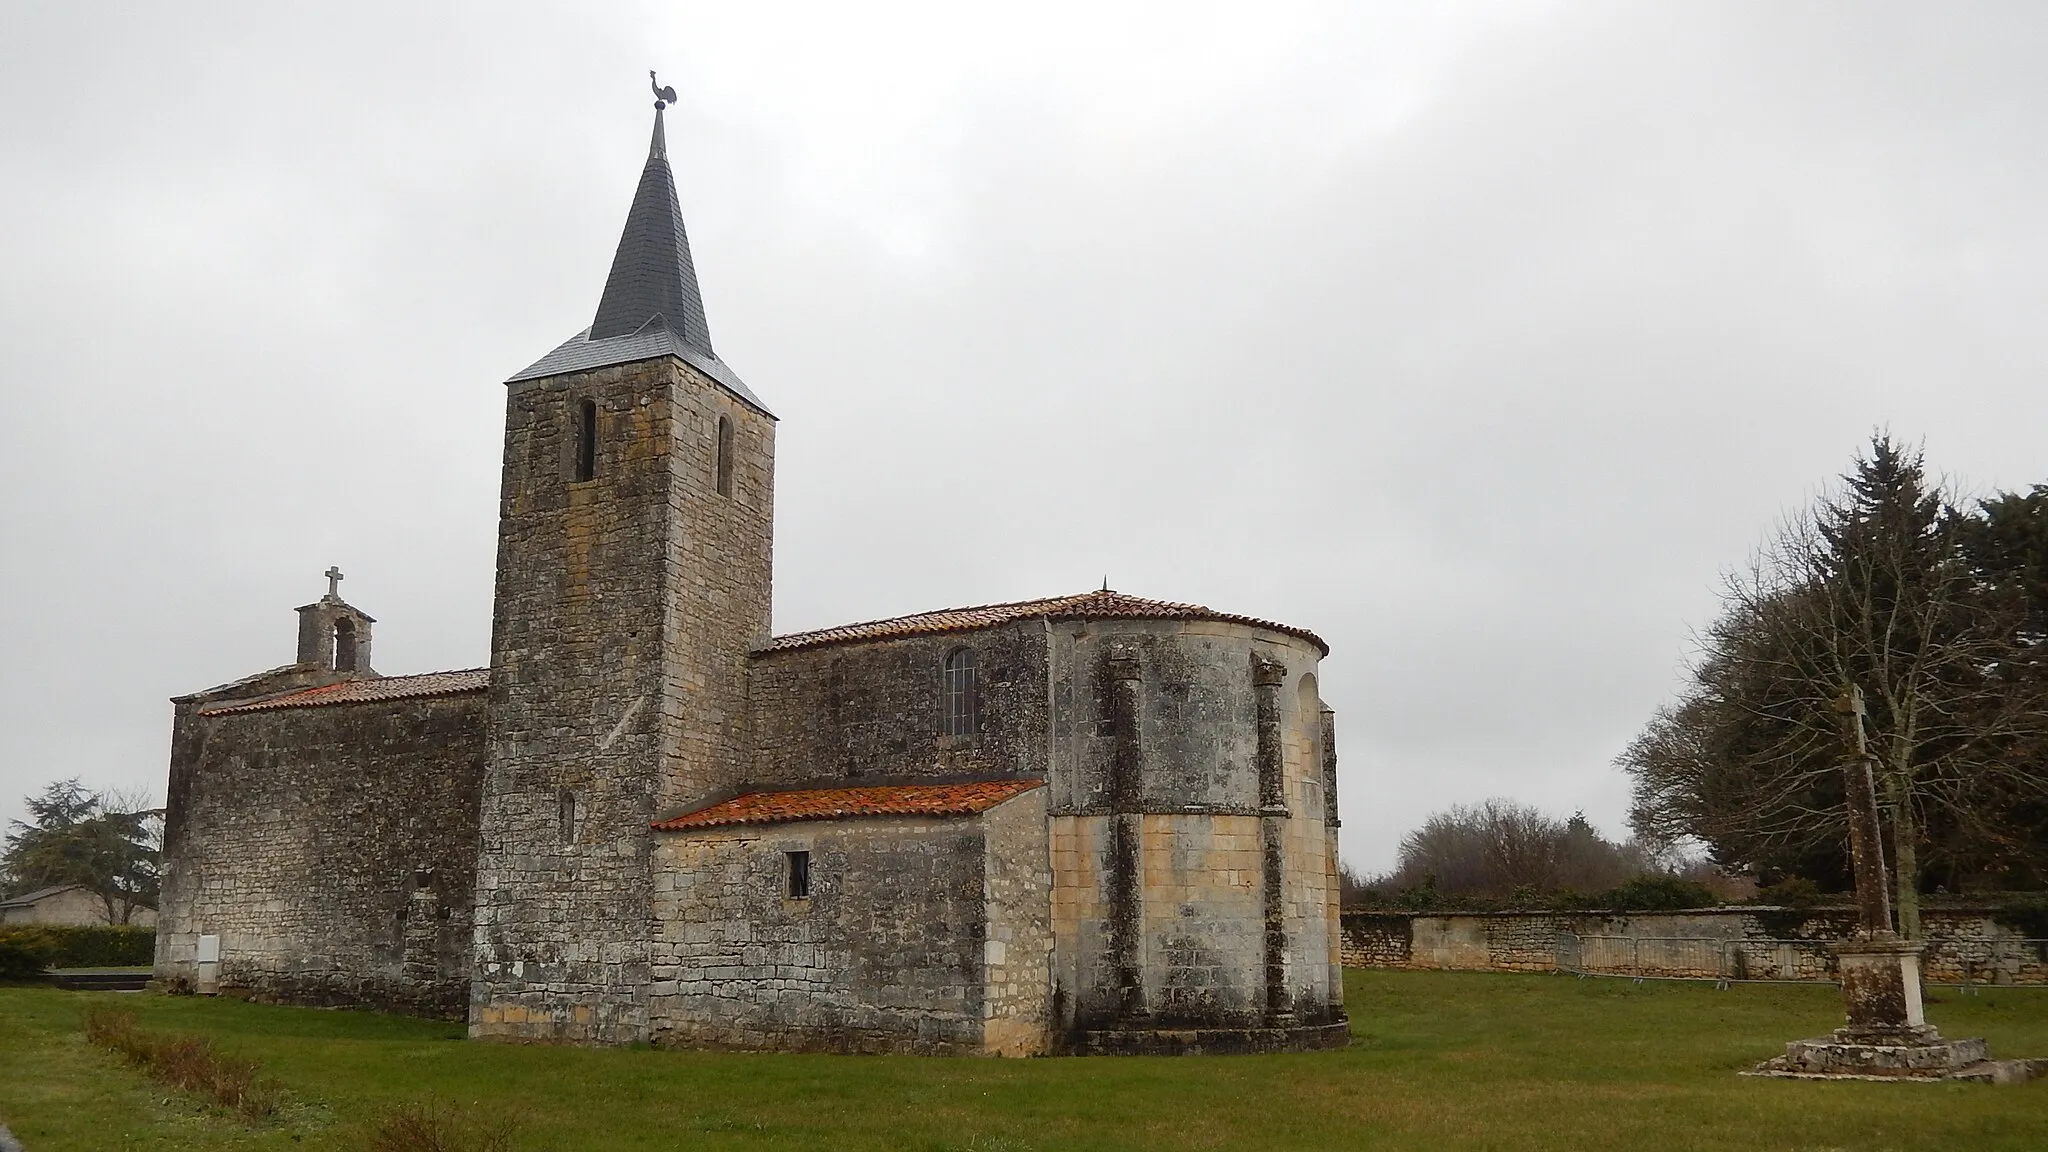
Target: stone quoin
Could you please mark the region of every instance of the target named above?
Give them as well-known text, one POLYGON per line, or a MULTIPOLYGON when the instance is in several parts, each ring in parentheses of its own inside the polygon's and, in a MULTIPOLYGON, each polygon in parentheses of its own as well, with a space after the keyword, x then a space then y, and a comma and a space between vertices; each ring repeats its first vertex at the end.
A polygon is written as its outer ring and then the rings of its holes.
POLYGON ((387 677, 370 667, 372 619, 340 598, 337 568, 322 599, 301 609, 295 663, 175 700, 156 977, 168 985, 197 983, 202 936, 221 990, 285 1002, 359 1005, 467 1020, 472 1037, 581 1043, 1005 1055, 1282 1050, 1343 1045, 1334 719, 1317 692, 1324 642, 1302 628, 1104 589, 776 636, 770 626, 776 416, 713 351, 657 106, 650 149, 593 324, 508 381, 489 668, 387 677))

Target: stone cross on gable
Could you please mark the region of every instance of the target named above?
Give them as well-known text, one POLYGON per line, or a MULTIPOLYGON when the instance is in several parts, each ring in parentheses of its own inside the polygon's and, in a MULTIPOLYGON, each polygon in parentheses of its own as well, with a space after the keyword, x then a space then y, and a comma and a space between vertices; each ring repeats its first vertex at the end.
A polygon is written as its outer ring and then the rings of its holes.
POLYGON ((338 599, 338 585, 340 580, 344 578, 342 573, 337 566, 330 566, 324 573, 329 583, 327 595, 329 599, 338 599))

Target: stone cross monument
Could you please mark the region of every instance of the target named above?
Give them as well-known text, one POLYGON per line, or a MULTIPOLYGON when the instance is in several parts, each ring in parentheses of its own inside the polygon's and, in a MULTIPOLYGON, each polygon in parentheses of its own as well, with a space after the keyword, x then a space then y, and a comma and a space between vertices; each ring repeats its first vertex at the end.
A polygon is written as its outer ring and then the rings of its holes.
POLYGON ((1766 1062, 1748 1074, 1798 1078, 1895 1079, 1948 1078, 2016 1082, 2048 1071, 2048 1061, 1991 1061, 1984 1039, 1944 1041, 1925 1018, 1921 982, 1922 945, 1894 934, 1874 779, 1874 766, 1864 725, 1866 713, 1862 691, 1853 684, 1833 703, 1843 728, 1845 800, 1858 915, 1857 932, 1835 948, 1848 1023, 1827 1037, 1792 1042, 1784 1055, 1766 1062))
POLYGON ((1843 763, 1845 794, 1859 927, 1853 938, 1837 947, 1838 965, 1847 1008, 1848 1028, 1837 1030, 1836 1038, 1874 1045, 1940 1044, 1937 1031, 1925 1022, 1920 975, 1921 945, 1894 935, 1874 782, 1874 772, 1864 724, 1866 713, 1861 689, 1853 685, 1834 703, 1842 722, 1846 755, 1843 763))

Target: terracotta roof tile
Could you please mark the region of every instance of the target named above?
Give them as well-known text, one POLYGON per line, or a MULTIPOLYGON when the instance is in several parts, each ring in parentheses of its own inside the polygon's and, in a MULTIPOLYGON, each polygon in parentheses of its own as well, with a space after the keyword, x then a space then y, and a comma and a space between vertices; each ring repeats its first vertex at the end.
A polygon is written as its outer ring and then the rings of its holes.
POLYGON ((270 710, 453 695, 484 691, 488 688, 489 669, 480 668, 462 670, 356 680, 292 691, 260 700, 199 709, 198 715, 222 715, 270 710))
MULTIPOLYGON (((1236 623, 1305 638, 1327 654, 1328 646, 1313 632, 1253 617, 1219 612, 1200 605, 1153 600, 1102 589, 1079 594, 999 604, 946 609, 775 637, 758 652, 772 654, 836 644, 962 632, 1036 618, 1058 621, 1106 619, 1200 620, 1236 623)), ((288 692, 257 700, 228 703, 198 710, 200 715, 220 715, 278 709, 442 696, 485 691, 489 684, 488 668, 355 680, 288 692)))
POLYGON ((725 826, 875 816, 947 816, 979 813, 1044 783, 1038 780, 1011 780, 956 784, 878 786, 749 793, 652 825, 657 830, 678 830, 725 826))
POLYGON ((1200 605, 1152 600, 1108 590, 1000 604, 939 610, 776 637, 757 651, 768 654, 860 641, 914 637, 980 629, 1026 619, 1043 618, 1056 621, 1118 618, 1203 620, 1242 624, 1277 631, 1311 641, 1327 655, 1328 645, 1311 631, 1253 617, 1220 612, 1200 605))

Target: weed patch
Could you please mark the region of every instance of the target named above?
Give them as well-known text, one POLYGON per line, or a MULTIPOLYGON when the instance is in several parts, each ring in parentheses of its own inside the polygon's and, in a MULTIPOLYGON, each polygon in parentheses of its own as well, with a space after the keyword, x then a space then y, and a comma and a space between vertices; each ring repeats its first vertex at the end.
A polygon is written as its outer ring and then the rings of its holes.
POLYGON ((140 1029, 134 1012, 99 1006, 87 1011, 84 1028, 87 1041, 112 1051, 166 1085, 201 1096, 254 1120, 273 1116, 281 1102, 282 1089, 274 1080, 261 1076, 254 1062, 220 1054, 205 1037, 158 1033, 140 1029))
POLYGON ((367 1147, 371 1152, 510 1152, 513 1126, 507 1119, 485 1120, 442 1104, 429 1102, 403 1104, 385 1110, 376 1120, 367 1147))

